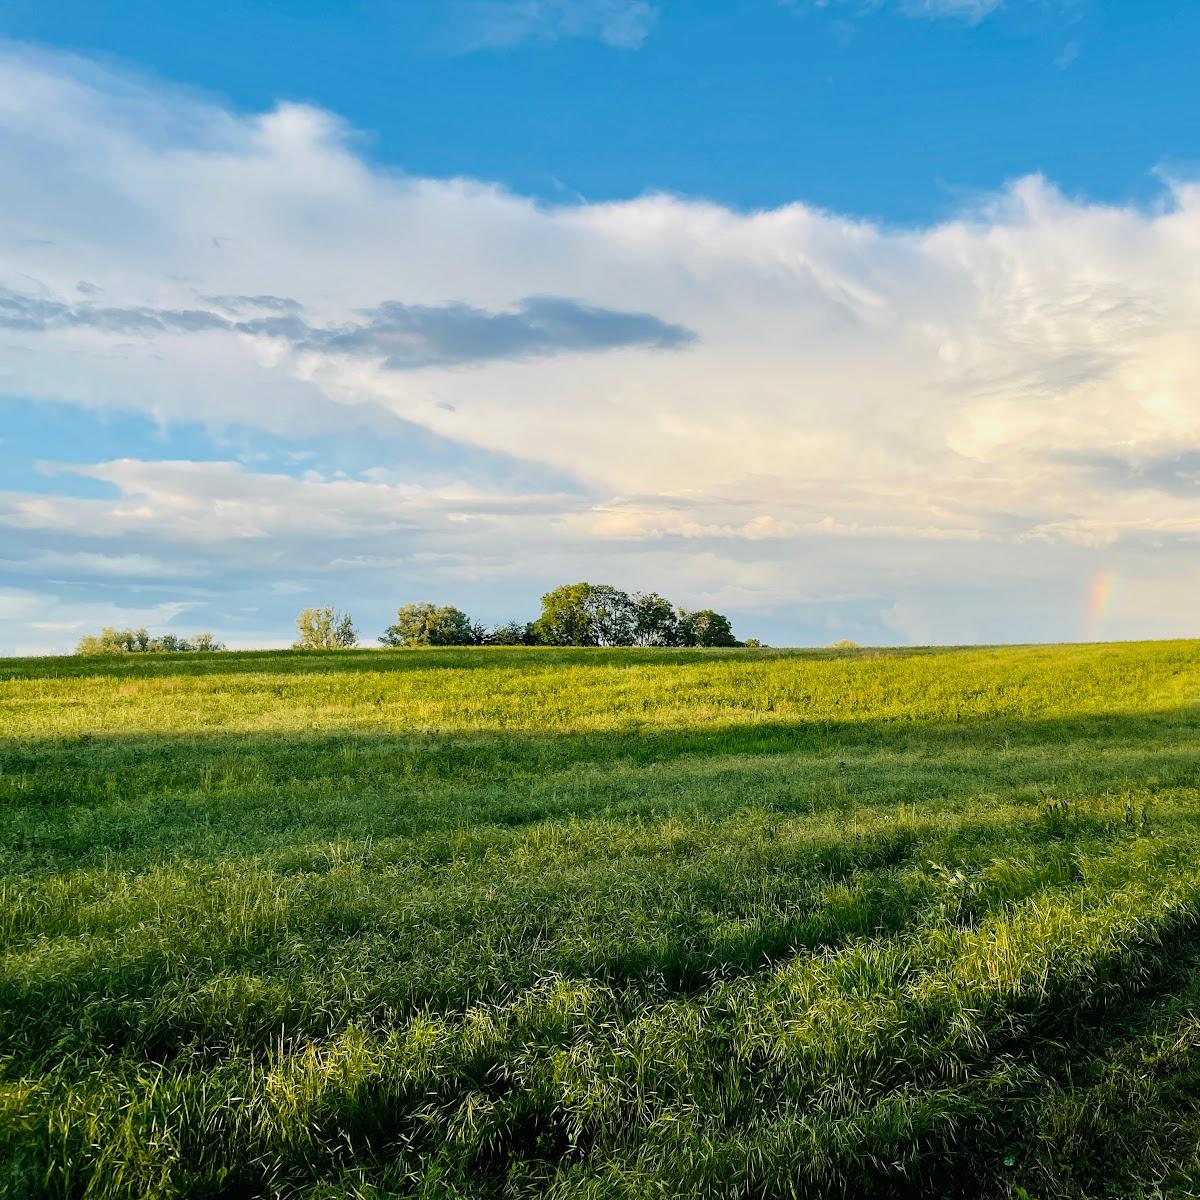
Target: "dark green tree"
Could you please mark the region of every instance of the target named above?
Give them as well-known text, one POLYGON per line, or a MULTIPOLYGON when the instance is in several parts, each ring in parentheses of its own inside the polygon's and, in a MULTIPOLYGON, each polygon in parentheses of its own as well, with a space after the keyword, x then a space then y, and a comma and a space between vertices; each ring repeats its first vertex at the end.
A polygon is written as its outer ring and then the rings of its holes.
POLYGON ((693 612, 679 611, 680 644, 685 646, 706 647, 735 647, 740 645, 733 633, 729 619, 711 609, 704 609, 693 612))
POLYGON ((542 611, 534 626, 535 633, 540 643, 551 646, 596 645, 588 604, 592 585, 584 582, 574 584, 561 586, 541 596, 542 611))
POLYGON ((472 622, 465 613, 453 606, 437 606, 427 602, 406 604, 397 611, 397 621, 386 629, 380 639, 385 645, 396 647, 452 646, 481 644, 486 632, 482 626, 472 622))
POLYGON ((670 602, 658 593, 636 593, 633 599, 634 627, 634 643, 641 646, 674 646, 679 644, 679 620, 670 602))
POLYGON ((635 632, 634 605, 628 594, 614 587, 581 582, 562 586, 542 596, 542 614, 534 624, 534 633, 542 644, 564 646, 625 646, 634 644, 635 632))

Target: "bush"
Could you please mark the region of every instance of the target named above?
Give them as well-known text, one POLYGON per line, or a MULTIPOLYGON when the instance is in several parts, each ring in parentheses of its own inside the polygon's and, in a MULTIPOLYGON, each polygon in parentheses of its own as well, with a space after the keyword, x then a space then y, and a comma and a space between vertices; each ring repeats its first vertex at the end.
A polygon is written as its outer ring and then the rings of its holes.
POLYGON ((487 644, 497 646, 515 646, 536 644, 532 624, 515 621, 511 621, 494 627, 486 638, 487 644))

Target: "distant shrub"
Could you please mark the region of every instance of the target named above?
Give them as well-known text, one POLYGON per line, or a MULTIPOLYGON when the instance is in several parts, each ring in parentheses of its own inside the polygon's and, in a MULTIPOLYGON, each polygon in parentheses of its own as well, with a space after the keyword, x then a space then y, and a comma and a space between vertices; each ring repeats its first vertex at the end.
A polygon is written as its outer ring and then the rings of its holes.
POLYGON ((350 613, 340 613, 331 606, 303 609, 296 619, 298 637, 293 649, 308 650, 351 648, 357 644, 357 633, 350 613))
POLYGON ((826 648, 832 650, 856 650, 861 648, 857 642, 847 639, 843 639, 832 643, 826 648))
POLYGON ((106 626, 99 634, 83 636, 77 645, 75 653, 81 655, 110 655, 136 653, 195 652, 212 652, 226 648, 208 632, 197 633, 187 638, 168 633, 157 637, 150 636, 145 628, 120 630, 106 626))
POLYGON ((531 645, 536 644, 536 637, 530 623, 524 623, 516 621, 511 621, 496 626, 487 635, 486 640, 487 644, 497 646, 508 646, 531 645))

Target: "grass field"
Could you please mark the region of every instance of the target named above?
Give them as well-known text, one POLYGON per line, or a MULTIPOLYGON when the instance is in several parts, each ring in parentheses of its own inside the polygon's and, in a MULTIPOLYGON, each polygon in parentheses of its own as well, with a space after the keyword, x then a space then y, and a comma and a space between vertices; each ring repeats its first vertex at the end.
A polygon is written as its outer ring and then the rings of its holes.
POLYGON ((469 651, 232 654, 0 661, 0 1194, 13 1197, 769 1197, 798 1196, 1180 1197, 1200 1194, 1200 643, 903 652, 469 651))

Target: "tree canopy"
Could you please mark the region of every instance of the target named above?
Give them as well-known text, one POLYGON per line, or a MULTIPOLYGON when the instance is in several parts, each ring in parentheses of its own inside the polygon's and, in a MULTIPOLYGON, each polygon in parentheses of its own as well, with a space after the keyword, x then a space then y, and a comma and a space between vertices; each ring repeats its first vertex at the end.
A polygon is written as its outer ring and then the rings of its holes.
POLYGON ((547 645, 600 646, 722 647, 739 645, 728 618, 708 608, 692 612, 673 608, 670 602, 657 593, 636 593, 632 596, 613 586, 582 582, 557 588, 542 596, 542 613, 530 628, 538 643, 547 645))
MULTIPOLYGON (((395 621, 384 629, 378 640, 387 647, 411 649, 458 646, 669 647, 739 647, 728 617, 709 609, 686 611, 655 592, 627 592, 611 585, 583 581, 554 588, 541 596, 541 612, 534 621, 511 620, 489 628, 454 605, 439 605, 426 601, 406 603, 398 608, 395 621)), ((355 645, 357 639, 349 614, 341 615, 331 608, 305 609, 296 620, 301 634, 298 649, 338 648, 355 645)))

